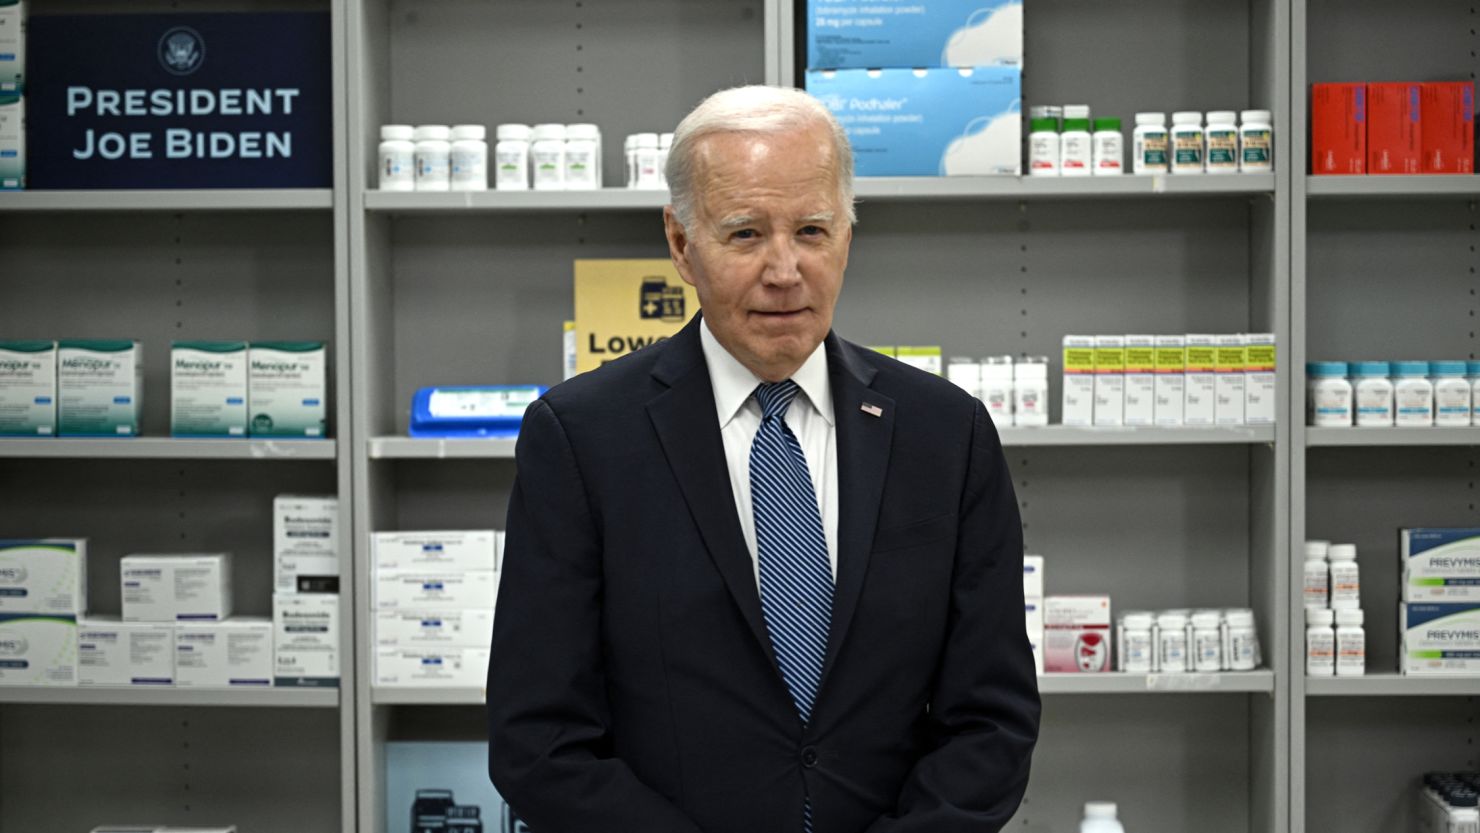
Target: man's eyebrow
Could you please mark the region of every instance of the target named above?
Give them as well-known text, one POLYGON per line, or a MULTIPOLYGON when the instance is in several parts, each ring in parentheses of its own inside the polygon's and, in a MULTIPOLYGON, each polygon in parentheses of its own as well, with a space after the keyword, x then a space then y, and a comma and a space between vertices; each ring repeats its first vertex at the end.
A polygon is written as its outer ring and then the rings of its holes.
POLYGON ((831 223, 836 215, 831 211, 821 211, 800 219, 800 223, 831 223))
POLYGON ((720 221, 719 226, 722 229, 729 230, 752 225, 755 223, 755 218, 749 215, 738 215, 726 218, 720 221))

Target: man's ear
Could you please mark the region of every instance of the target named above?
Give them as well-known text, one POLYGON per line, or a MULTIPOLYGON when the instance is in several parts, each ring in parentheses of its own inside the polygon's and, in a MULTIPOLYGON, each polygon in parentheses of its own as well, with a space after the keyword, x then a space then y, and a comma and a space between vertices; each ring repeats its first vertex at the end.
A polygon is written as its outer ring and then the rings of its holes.
POLYGON ((663 217, 666 237, 672 261, 683 280, 690 285, 695 285, 689 255, 690 240, 684 226, 679 221, 673 208, 670 204, 664 208, 663 217))

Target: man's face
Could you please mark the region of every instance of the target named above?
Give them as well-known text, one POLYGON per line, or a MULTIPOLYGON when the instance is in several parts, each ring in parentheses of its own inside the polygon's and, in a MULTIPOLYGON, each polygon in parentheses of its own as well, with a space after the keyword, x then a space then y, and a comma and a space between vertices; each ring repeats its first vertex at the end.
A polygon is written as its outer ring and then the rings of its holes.
POLYGON ((825 128, 820 126, 773 135, 722 133, 704 137, 696 149, 695 218, 688 229, 679 224, 670 207, 664 214, 671 255, 682 278, 695 287, 706 322, 720 344, 750 370, 769 382, 788 378, 818 346, 831 328, 834 307, 843 281, 852 233, 846 206, 841 203, 831 141, 825 128))

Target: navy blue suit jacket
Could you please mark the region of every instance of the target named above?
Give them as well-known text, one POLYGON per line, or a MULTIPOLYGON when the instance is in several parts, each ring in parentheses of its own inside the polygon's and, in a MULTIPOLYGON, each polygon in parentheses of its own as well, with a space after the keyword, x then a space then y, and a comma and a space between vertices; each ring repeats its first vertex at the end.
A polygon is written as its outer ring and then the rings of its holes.
POLYGON ((1025 791, 1040 716, 1037 686, 1022 617, 1022 535, 1016 501, 997 434, 981 403, 940 379, 830 335, 825 342, 834 401, 839 484, 838 577, 823 680, 811 721, 803 726, 776 666, 765 629, 753 567, 735 508, 697 317, 676 336, 558 386, 528 409, 519 440, 487 690, 491 780, 535 833, 800 833, 805 795, 812 801, 815 833, 940 833, 997 831, 1013 815, 1025 791))

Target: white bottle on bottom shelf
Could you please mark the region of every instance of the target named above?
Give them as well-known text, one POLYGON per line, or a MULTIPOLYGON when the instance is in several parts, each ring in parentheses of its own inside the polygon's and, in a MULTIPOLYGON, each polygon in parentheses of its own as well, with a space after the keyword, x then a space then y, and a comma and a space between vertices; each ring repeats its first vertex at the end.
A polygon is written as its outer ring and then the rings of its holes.
POLYGON ((1085 806, 1085 815, 1080 825, 1079 833, 1125 833, 1124 828, 1118 820, 1118 808, 1115 802, 1088 802, 1085 806))

